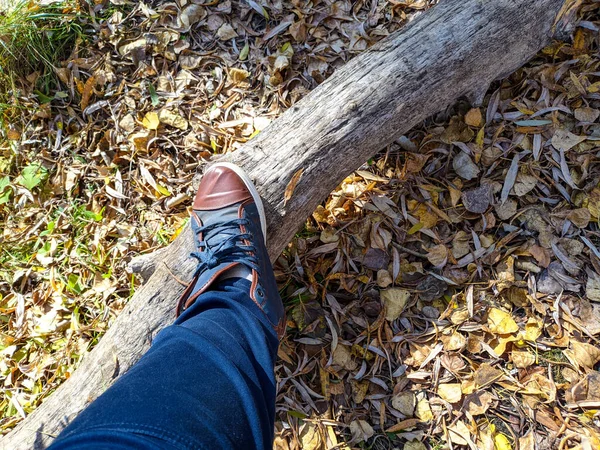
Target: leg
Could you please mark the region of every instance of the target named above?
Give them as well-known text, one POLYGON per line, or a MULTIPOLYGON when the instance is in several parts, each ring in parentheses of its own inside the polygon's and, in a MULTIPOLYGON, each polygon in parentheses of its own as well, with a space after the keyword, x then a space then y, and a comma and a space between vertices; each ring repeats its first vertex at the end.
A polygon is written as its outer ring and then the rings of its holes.
POLYGON ((275 392, 273 368, 278 345, 277 335, 264 313, 249 296, 250 281, 236 278, 222 281, 213 289, 202 294, 172 325, 161 332, 146 355, 136 365, 84 411, 60 436, 51 448, 55 450, 82 448, 158 448, 162 449, 221 448, 271 448, 273 439, 275 392))
POLYGON ((161 332, 150 350, 134 367, 93 403, 59 437, 52 449, 99 448, 189 449, 194 448, 271 448, 273 438, 275 393, 274 366, 279 338, 285 328, 285 314, 265 245, 265 215, 258 191, 239 167, 226 163, 216 163, 205 173, 193 204, 191 226, 195 236, 196 252, 192 253, 199 263, 193 279, 177 304, 177 322, 161 332))

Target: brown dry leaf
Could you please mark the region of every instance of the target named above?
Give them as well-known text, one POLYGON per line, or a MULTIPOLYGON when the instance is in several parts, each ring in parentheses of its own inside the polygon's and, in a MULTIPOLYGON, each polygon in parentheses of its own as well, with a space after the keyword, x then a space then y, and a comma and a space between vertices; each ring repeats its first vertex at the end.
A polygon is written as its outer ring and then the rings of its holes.
POLYGON ((353 401, 357 404, 362 403, 368 391, 369 385, 369 381, 359 381, 352 379, 350 383, 351 384, 352 394, 353 401))
POLYGON ((532 365, 536 362, 536 358, 533 354, 528 351, 511 351, 511 359, 516 368, 526 368, 532 365))
POLYGON ((364 420, 355 420, 350 423, 350 431, 352 435, 352 440, 355 442, 362 442, 367 440, 372 437, 375 433, 373 429, 369 423, 364 420))
POLYGON ((406 161, 404 170, 409 173, 416 173, 420 172, 426 163, 430 156, 430 155, 421 154, 417 153, 407 153, 406 161))
POLYGON ((12 127, 10 127, 7 131, 7 139, 9 140, 16 141, 20 140, 21 136, 21 132, 20 132, 16 129, 12 127))
POLYGON ((462 231, 457 232, 452 241, 452 255, 457 259, 462 257, 466 255, 470 252, 470 248, 469 244, 470 240, 469 234, 468 236, 466 232, 462 231))
POLYGON ((418 440, 409 440, 411 441, 407 441, 404 445, 403 450, 427 450, 427 448, 424 443, 418 440))
POLYGON ((516 181, 513 187, 514 192, 516 196, 520 197, 525 195, 529 193, 533 189, 534 189, 538 181, 536 177, 532 175, 521 173, 517 175, 516 181))
POLYGON ((357 368, 357 364, 352 358, 352 354, 348 347, 339 343, 333 353, 332 359, 333 363, 347 370, 352 371, 357 368))
POLYGON ((398 318, 406 306, 410 297, 410 292, 404 289, 398 288, 391 288, 381 291, 380 295, 386 310, 385 318, 389 321, 392 321, 398 318))
POLYGON ((575 109, 574 114, 576 120, 589 123, 594 122, 600 117, 600 111, 596 108, 585 107, 582 107, 575 109))
POLYGON ((455 351, 460 350, 466 346, 466 338, 460 333, 455 331, 448 335, 442 335, 440 338, 444 346, 444 351, 455 351))
POLYGON ((195 54, 187 51, 180 54, 178 60, 181 68, 187 70, 192 70, 196 69, 201 65, 203 58, 201 55, 195 54))
POLYGON ((564 351, 565 356, 575 364, 586 368, 591 369, 600 361, 600 349, 593 345, 574 340, 570 340, 570 348, 564 351))
POLYGON ((413 416, 415 412, 416 402, 416 398, 415 394, 411 391, 405 391, 407 392, 402 392, 392 397, 392 407, 397 410, 405 416, 409 417, 413 416))
POLYGON ((495 210, 500 220, 508 220, 514 216, 517 212, 517 202, 509 198, 505 203, 499 204, 495 206, 495 210))
POLYGON ((586 136, 578 136, 564 129, 560 128, 555 131, 551 141, 552 146, 558 150, 562 149, 562 150, 566 151, 572 148, 576 145, 586 140, 586 136))
POLYGON ((218 38, 223 41, 233 39, 237 37, 238 35, 235 31, 230 24, 225 23, 218 29, 217 34, 218 38))
POLYGON ((448 260, 448 250, 443 244, 439 244, 428 249, 427 258, 431 264, 437 268, 443 268, 446 264, 448 260))
POLYGON ((94 90, 94 87, 96 83, 96 79, 95 76, 90 76, 86 81, 83 87, 81 94, 81 101, 80 106, 81 110, 85 110, 88 105, 94 90))
POLYGON ((590 211, 586 208, 579 208, 570 211, 567 217, 573 224, 579 228, 586 228, 591 220, 591 216, 590 211))
POLYGON ((541 247, 537 245, 532 245, 528 250, 529 252, 536 260, 542 267, 548 267, 551 261, 551 254, 549 250, 541 247))
POLYGON ((588 273, 588 277, 586 285, 586 296, 590 301, 600 302, 600 275, 590 270, 588 273))
POLYGON ((448 427, 449 437, 453 444, 458 445, 468 445, 470 441, 470 432, 468 428, 464 422, 459 420, 454 424, 448 427))
POLYGON ((296 171, 290 180, 286 187, 284 194, 284 207, 291 198, 296 187, 301 178, 305 168, 301 168, 296 171))
POLYGON ((530 430, 525 436, 519 437, 518 444, 518 446, 519 450, 535 450, 535 439, 534 432, 530 430))
POLYGON ((207 12, 205 8, 196 4, 192 3, 185 6, 181 11, 178 17, 178 25, 183 28, 188 28, 203 19, 207 16, 207 12))
POLYGON ((450 321, 455 325, 460 325, 467 321, 470 317, 468 309, 465 307, 460 307, 451 312, 450 321))
POLYGON ((594 188, 588 193, 587 200, 587 206, 586 206, 590 213, 592 217, 596 218, 596 219, 600 218, 600 188, 594 188))
POLYGON ((474 375, 474 380, 477 387, 482 388, 487 386, 499 380, 503 375, 502 371, 493 367, 488 363, 483 363, 476 371, 474 375))
POLYGON ((464 403, 465 409, 473 416, 481 415, 485 414, 492 404, 495 399, 494 395, 487 391, 479 390, 476 392, 474 392, 466 396, 464 403))
POLYGON ((384 431, 387 433, 396 433, 403 430, 413 428, 420 423, 420 420, 416 418, 412 418, 410 419, 406 419, 401 421, 389 428, 384 431))
POLYGON ((381 269, 377 271, 377 285, 381 288, 385 288, 392 284, 393 283, 393 279, 389 272, 390 271, 384 270, 386 269, 381 269))
POLYGON ((524 394, 531 395, 535 395, 540 397, 544 399, 548 402, 553 402, 556 398, 556 391, 557 393, 556 385, 550 380, 543 375, 539 373, 535 373, 524 383, 525 389, 521 392, 524 394))
POLYGON ((590 371, 583 379, 579 380, 580 376, 577 376, 578 381, 566 394, 567 401, 574 403, 586 401, 600 401, 600 373, 596 371, 590 371))

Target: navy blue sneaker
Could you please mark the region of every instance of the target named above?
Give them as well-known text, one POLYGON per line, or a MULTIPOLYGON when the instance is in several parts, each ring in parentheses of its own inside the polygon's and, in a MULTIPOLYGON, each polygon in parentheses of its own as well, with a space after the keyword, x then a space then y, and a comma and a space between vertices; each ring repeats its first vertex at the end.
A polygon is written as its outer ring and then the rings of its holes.
POLYGON ((248 176, 240 167, 230 163, 216 163, 208 168, 202 179, 193 204, 193 211, 191 215, 191 224, 197 251, 192 254, 199 262, 195 275, 179 301, 177 311, 177 317, 196 300, 199 295, 206 291, 220 278, 229 277, 233 274, 245 274, 251 282, 250 296, 264 313, 281 339, 285 329, 285 314, 266 247, 266 218, 263 205, 257 190, 248 176))

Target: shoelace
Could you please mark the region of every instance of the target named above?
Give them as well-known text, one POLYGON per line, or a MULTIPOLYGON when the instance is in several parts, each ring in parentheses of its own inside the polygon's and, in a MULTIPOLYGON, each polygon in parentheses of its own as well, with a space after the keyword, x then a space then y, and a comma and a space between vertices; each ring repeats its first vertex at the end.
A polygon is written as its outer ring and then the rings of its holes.
POLYGON ((205 226, 197 227, 196 232, 198 235, 202 233, 202 239, 199 243, 200 250, 189 254, 199 261, 196 274, 202 273, 203 271, 212 269, 223 263, 230 263, 237 262, 243 264, 253 270, 259 271, 258 261, 256 257, 256 247, 253 245, 245 245, 243 241, 253 242, 253 236, 249 233, 240 233, 240 226, 249 226, 249 219, 235 219, 227 222, 220 222, 205 226), (207 243, 218 235, 228 235, 228 237, 219 239, 218 243, 212 247, 207 243))

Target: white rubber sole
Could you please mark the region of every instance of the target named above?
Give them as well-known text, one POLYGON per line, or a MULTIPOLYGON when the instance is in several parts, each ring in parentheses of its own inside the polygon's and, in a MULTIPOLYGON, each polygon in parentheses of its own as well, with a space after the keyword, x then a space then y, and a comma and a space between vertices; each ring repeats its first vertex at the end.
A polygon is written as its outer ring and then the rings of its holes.
POLYGON ((245 171, 240 167, 232 163, 226 162, 213 163, 207 170, 206 174, 214 168, 224 167, 234 171, 242 180, 250 192, 259 212, 260 222, 265 242, 266 244, 266 233, 267 231, 266 216, 263 204, 260 195, 257 190, 252 181, 245 171))

